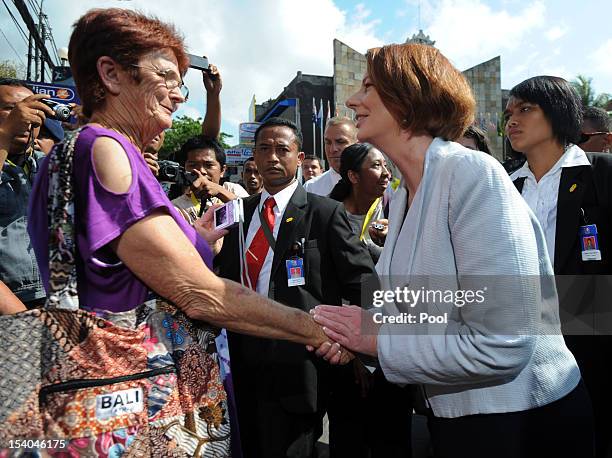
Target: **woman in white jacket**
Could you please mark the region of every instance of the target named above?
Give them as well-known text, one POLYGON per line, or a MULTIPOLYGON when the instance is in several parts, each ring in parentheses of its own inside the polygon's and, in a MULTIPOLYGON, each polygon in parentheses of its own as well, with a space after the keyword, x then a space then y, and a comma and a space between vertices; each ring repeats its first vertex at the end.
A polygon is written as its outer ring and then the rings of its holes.
MULTIPOLYGON (((408 43, 372 49, 367 54, 368 68, 359 91, 346 102, 355 112, 360 141, 371 143, 388 155, 402 173, 402 184, 391 202, 389 232, 377 269, 387 293, 374 293, 375 314, 355 307, 316 307, 314 314, 330 338, 354 352, 376 357, 387 379, 398 384, 419 384, 429 410, 429 425, 436 457, 461 457, 592 456, 592 416, 590 402, 572 354, 567 350, 560 332, 557 295, 542 230, 528 207, 518 198, 517 191, 500 164, 491 157, 454 143, 473 121, 475 102, 467 81, 436 48, 408 43)), ((338 349, 336 343, 317 352, 334 363, 338 349)))

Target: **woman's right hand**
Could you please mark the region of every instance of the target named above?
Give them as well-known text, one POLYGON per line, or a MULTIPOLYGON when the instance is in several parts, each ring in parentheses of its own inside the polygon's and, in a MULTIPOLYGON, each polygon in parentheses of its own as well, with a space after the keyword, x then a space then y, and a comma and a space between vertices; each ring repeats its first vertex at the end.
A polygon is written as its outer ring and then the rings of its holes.
POLYGON ((225 229, 214 229, 214 210, 222 205, 217 204, 212 206, 205 212, 203 216, 194 222, 194 226, 199 235, 207 241, 212 250, 214 255, 217 255, 221 250, 223 243, 223 238, 229 231, 225 229))
POLYGON ((369 234, 371 238, 377 245, 382 246, 384 245, 388 231, 388 219, 380 219, 374 222, 368 227, 369 234), (384 229, 376 229, 374 226, 375 224, 384 226, 384 229))

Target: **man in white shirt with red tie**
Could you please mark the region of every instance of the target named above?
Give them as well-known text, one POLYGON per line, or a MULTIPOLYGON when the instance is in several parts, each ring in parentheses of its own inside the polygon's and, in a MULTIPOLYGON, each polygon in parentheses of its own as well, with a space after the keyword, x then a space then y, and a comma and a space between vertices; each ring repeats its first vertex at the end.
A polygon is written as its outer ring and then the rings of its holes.
POLYGON ((340 173, 341 155, 345 148, 353 144, 357 143, 357 129, 354 121, 346 117, 333 117, 327 121, 324 133, 324 146, 326 158, 330 168, 322 174, 307 181, 304 185, 305 191, 323 196, 328 196, 333 188, 340 180, 340 173))
MULTIPOLYGON (((354 235, 342 205, 330 199, 307 193, 294 177, 303 157, 301 132, 293 122, 273 117, 259 127, 255 136, 254 158, 264 183, 263 191, 244 200, 245 258, 242 281, 260 293, 289 306, 306 311, 321 303, 342 305, 342 299, 361 304, 361 285, 375 270, 367 251, 354 235)), ((335 455, 360 456, 361 452, 345 447, 360 447, 361 431, 344 431, 341 426, 349 421, 339 421, 333 427, 335 392, 356 390, 351 363, 341 368, 330 367, 300 345, 278 340, 268 340, 230 334, 230 350, 242 444, 245 457, 311 457, 322 429, 322 417, 327 409, 330 417, 330 449, 343 448, 335 455)), ((239 244, 239 231, 236 226, 225 237, 222 250, 214 261, 220 276, 241 282, 239 244)), ((345 407, 346 401, 342 399, 340 415, 358 416, 345 407)))

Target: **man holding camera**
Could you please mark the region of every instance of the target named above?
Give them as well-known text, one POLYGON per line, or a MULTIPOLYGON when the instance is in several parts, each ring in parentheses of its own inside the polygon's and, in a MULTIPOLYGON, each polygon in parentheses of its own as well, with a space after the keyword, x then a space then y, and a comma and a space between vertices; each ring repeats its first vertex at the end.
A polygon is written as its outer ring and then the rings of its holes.
POLYGON ((45 298, 45 292, 40 279, 38 268, 27 230, 27 210, 31 187, 38 169, 38 161, 45 156, 34 148, 36 137, 47 116, 53 116, 53 110, 40 100, 48 96, 41 94, 34 95, 32 91, 16 80, 4 79, 0 81, 0 267, 0 279, 29 308, 41 305, 45 298))
POLYGON ((172 200, 173 204, 185 218, 192 225, 207 208, 214 204, 221 204, 240 197, 248 197, 248 193, 240 185, 227 181, 221 185, 220 181, 226 169, 226 156, 223 148, 216 139, 204 136, 195 136, 186 141, 176 155, 177 162, 183 167, 187 173, 194 174, 196 178, 181 196, 172 200))
MULTIPOLYGON (((245 266, 248 270, 242 281, 261 294, 289 306, 306 311, 321 303, 342 305, 342 299, 361 304, 361 284, 365 277, 373 274, 374 267, 367 251, 352 232, 348 218, 342 206, 338 202, 306 192, 295 177, 304 155, 301 151, 302 134, 294 123, 280 118, 272 118, 260 125, 255 135, 254 159, 264 184, 263 192, 244 199, 245 266)), ((352 364, 340 367, 330 367, 309 353, 303 346, 287 342, 254 338, 232 334, 230 338, 230 352, 244 457, 311 457, 322 430, 322 419, 326 410, 331 409, 342 393, 356 390, 352 364)), ((239 227, 234 227, 225 237, 221 251, 214 261, 220 276, 241 282, 239 227)), ((340 431, 342 425, 338 422, 338 429, 330 429, 330 448, 333 456, 362 456, 363 450, 359 450, 364 434, 357 429, 340 431), (335 445, 342 445, 344 450, 334 450, 335 445)), ((354 413, 349 405, 345 411, 354 417, 359 417, 354 413)))

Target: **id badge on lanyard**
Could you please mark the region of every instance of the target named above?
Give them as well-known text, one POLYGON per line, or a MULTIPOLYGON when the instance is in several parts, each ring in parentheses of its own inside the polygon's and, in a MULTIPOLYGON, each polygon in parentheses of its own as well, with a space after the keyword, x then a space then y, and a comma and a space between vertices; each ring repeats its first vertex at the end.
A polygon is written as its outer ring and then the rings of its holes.
POLYGON ((599 261, 603 259, 599 247, 597 227, 595 224, 589 224, 584 209, 580 207, 581 218, 583 225, 579 227, 579 233, 581 248, 581 255, 582 261, 599 261))
POLYGON ((579 230, 581 246, 581 255, 583 261, 598 261, 602 260, 601 252, 599 249, 597 228, 595 224, 580 226, 579 230))
POLYGON ((304 262, 303 257, 305 240, 301 239, 299 242, 295 242, 293 246, 293 256, 286 260, 286 267, 288 282, 288 287, 299 286, 305 285, 304 262))

